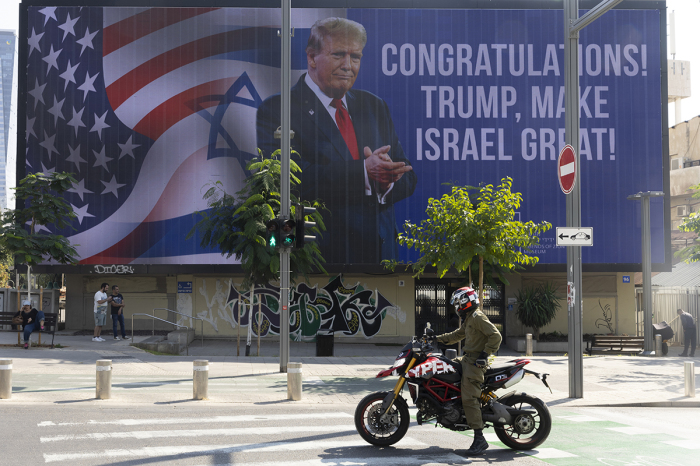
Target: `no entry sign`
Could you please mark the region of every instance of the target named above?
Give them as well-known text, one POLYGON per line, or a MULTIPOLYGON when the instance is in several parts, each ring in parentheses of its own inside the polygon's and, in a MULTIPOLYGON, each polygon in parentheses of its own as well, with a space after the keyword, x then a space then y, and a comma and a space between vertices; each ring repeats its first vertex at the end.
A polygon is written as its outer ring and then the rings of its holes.
POLYGON ((558 161, 558 178, 560 186, 564 194, 570 194, 574 187, 576 176, 576 162, 575 151, 571 145, 566 145, 560 153, 558 161))

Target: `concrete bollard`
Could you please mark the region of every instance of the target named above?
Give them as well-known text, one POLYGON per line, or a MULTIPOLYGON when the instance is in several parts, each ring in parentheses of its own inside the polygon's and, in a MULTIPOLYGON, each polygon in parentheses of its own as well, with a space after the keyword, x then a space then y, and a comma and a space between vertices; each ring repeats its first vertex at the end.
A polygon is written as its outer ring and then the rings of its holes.
POLYGON ((663 355, 662 344, 663 344, 662 340, 662 336, 660 334, 656 334, 655 337, 655 356, 658 357, 662 357, 663 355))
POLYGON ((12 376, 12 359, 0 359, 0 399, 10 399, 12 394, 12 382, 11 384, 12 376))
POLYGON ((110 399, 111 397, 112 362, 111 360, 96 360, 96 399, 110 399))
POLYGON ((196 400, 203 400, 208 399, 208 382, 209 364, 208 360, 195 360, 193 363, 193 398, 196 400))
POLYGON ((295 401, 299 401, 302 397, 302 363, 289 362, 288 365, 287 375, 288 393, 288 399, 295 401))
POLYGON ((533 349, 532 334, 527 333, 529 334, 526 334, 526 356, 533 356, 533 349))
POLYGON ((691 397, 695 397, 695 377, 694 362, 684 362, 685 376, 685 396, 691 397))

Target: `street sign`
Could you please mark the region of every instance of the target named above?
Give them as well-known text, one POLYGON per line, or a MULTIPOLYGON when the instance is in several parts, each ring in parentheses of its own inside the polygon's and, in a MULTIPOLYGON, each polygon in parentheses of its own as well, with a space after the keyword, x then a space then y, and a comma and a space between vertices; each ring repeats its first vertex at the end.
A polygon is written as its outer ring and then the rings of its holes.
POLYGON ((575 184, 576 174, 576 161, 575 152, 572 146, 567 144, 560 153, 557 166, 558 172, 558 178, 560 186, 565 195, 572 192, 575 184))
POLYGON ((593 246, 593 227, 556 227, 556 242, 557 246, 593 246))

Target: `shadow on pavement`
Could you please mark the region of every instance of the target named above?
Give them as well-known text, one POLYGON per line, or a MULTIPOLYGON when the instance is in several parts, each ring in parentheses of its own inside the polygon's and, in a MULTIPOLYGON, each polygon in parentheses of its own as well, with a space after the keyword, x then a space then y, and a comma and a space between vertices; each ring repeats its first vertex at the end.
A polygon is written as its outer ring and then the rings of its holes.
POLYGON ((98 399, 99 398, 91 398, 79 400, 65 400, 55 401, 54 404, 70 404, 86 402, 97 401, 98 399))

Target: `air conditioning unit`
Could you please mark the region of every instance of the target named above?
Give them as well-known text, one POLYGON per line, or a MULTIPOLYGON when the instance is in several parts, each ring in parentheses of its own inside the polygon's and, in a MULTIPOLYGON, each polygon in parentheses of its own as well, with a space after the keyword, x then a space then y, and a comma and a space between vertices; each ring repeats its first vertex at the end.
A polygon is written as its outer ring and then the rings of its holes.
POLYGON ((677 216, 681 217, 685 217, 688 216, 688 209, 686 205, 681 205, 683 206, 677 206, 677 216))
POLYGON ((671 170, 677 170, 681 168, 682 168, 682 160, 679 158, 673 158, 671 161, 671 170))

